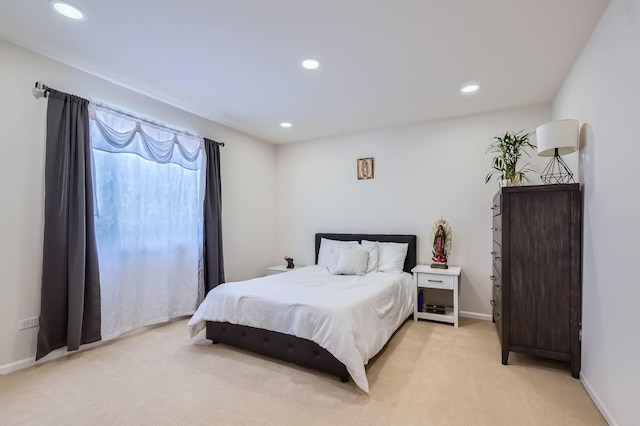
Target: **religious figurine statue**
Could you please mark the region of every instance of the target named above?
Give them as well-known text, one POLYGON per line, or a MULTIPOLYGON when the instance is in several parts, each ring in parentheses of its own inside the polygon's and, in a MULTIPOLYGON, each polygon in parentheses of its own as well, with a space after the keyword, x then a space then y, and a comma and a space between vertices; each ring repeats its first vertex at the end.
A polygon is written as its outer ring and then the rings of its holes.
POLYGON ((433 243, 433 254, 432 261, 439 263, 446 263, 447 261, 446 252, 445 254, 444 248, 446 237, 443 226, 439 224, 433 243))
POLYGON ((284 258, 287 262, 287 269, 293 269, 295 266, 293 262, 294 259, 290 257, 285 256, 284 258))
POLYGON ((450 253, 452 232, 450 225, 442 218, 436 222, 433 228, 431 237, 432 245, 432 262, 431 267, 433 268, 448 269, 447 261, 447 257, 450 253))

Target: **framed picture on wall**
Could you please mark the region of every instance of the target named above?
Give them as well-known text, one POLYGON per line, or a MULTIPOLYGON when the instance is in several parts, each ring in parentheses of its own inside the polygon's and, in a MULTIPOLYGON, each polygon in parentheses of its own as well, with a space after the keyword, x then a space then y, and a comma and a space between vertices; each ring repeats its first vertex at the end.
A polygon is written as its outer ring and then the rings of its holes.
POLYGON ((361 158, 357 159, 357 177, 359 180, 368 179, 374 179, 374 157, 369 157, 367 158, 361 158))

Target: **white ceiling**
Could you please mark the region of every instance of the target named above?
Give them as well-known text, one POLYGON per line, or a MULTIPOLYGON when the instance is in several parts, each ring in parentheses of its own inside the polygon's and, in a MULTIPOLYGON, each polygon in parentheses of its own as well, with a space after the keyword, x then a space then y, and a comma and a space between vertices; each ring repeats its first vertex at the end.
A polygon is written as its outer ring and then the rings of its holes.
POLYGON ((0 0, 0 38, 8 41, 269 142, 284 143, 502 109, 551 101, 608 4, 608 0, 166 0, 70 0, 88 13, 89 20, 77 24, 56 14, 46 0, 0 0), (476 95, 462 96, 458 90, 467 81, 479 82, 482 88, 476 95), (299 63, 308 56, 321 59, 323 66, 315 71, 305 71, 299 63), (283 120, 294 124, 289 130, 278 126, 283 120))

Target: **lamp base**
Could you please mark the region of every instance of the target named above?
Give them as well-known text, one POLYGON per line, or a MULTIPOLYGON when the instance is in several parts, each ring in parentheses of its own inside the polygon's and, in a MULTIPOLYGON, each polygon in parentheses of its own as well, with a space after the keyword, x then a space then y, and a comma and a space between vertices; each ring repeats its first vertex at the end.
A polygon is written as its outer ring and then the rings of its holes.
POLYGON ((556 154, 552 158, 548 165, 546 166, 541 175, 541 179, 545 185, 569 183, 575 183, 572 172, 569 169, 566 164, 558 154, 556 148, 556 154))

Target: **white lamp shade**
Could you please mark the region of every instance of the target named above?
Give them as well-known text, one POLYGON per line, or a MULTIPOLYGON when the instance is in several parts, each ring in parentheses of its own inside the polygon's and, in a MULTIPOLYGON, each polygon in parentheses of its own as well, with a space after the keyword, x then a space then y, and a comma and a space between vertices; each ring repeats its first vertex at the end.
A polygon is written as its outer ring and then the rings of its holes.
POLYGON ((578 150, 579 131, 579 124, 578 120, 570 119, 565 119, 546 123, 538 127, 536 131, 537 137, 537 147, 539 156, 548 157, 554 156, 556 148, 559 155, 569 154, 578 150))

